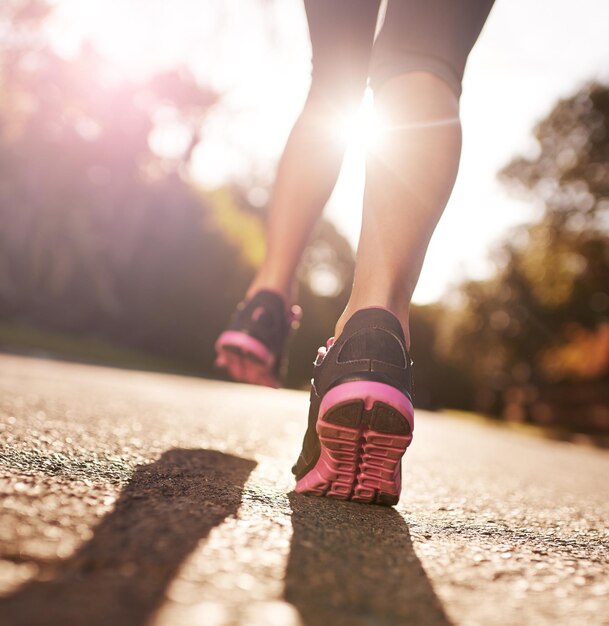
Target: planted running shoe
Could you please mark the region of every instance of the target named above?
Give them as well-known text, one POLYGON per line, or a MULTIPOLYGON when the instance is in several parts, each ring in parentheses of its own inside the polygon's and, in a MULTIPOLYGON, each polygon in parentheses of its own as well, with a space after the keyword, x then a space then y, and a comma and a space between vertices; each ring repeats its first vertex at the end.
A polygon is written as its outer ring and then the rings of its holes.
POLYGON ((336 341, 330 339, 326 348, 320 348, 315 364, 312 384, 308 427, 300 456, 292 471, 297 478, 295 492, 382 505, 393 505, 398 502, 401 489, 401 459, 411 442, 414 427, 411 364, 400 322, 391 312, 378 306, 359 310, 350 318, 336 341))
POLYGON ((288 310, 284 299, 279 293, 269 290, 260 290, 252 298, 239 304, 227 328, 218 338, 215 344, 217 356, 215 366, 225 371, 230 378, 236 381, 273 387, 280 387, 287 365, 285 356, 287 340, 291 330, 296 330, 301 316, 300 307, 294 306, 288 310))

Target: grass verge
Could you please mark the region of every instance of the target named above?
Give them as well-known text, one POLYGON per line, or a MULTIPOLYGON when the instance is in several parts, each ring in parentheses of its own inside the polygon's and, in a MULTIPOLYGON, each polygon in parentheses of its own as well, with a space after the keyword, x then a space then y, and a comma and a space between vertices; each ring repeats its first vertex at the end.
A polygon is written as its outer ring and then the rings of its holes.
POLYGON ((181 362, 117 345, 97 337, 85 336, 76 336, 64 333, 39 329, 26 325, 8 322, 0 322, 0 351, 51 358, 59 358, 81 362, 115 366, 123 368, 189 374, 195 373, 181 362))

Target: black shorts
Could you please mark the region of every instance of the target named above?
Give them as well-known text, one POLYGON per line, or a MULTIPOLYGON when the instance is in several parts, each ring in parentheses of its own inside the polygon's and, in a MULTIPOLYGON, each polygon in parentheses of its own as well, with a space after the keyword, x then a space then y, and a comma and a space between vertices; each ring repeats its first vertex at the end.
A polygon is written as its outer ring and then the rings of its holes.
POLYGON ((323 92, 326 97, 331 93, 340 99, 360 99, 369 76, 371 88, 375 89, 394 76, 412 71, 426 71, 438 76, 460 97, 461 84, 467 57, 477 38, 493 5, 493 0, 388 0, 384 22, 378 36, 374 39, 380 0, 304 0, 312 47, 312 74, 311 93, 323 92))

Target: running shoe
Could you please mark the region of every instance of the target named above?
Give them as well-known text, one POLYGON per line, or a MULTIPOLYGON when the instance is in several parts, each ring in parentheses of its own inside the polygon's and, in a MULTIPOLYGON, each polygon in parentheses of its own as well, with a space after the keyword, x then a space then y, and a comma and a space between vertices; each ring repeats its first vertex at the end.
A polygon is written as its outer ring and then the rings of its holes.
POLYGON ((287 366, 287 361, 285 357, 287 340, 290 332, 298 327, 301 314, 300 306, 288 308, 282 295, 272 290, 260 290, 254 296, 238 305, 227 328, 218 338, 215 345, 217 355, 215 366, 224 371, 232 380, 277 388, 281 386, 287 366))
POLYGON ((412 363, 406 347, 401 323, 389 310, 379 307, 359 309, 348 321, 339 337, 320 349, 314 365, 308 426, 300 456, 292 471, 297 479, 295 492, 389 506, 397 504, 401 489, 401 459, 412 440, 414 421, 412 398, 412 363))

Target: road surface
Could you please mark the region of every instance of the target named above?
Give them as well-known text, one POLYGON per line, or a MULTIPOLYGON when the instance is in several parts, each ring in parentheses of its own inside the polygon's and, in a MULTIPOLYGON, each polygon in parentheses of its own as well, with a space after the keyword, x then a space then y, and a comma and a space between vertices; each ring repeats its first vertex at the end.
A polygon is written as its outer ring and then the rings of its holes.
POLYGON ((530 625, 609 625, 609 456, 608 452, 530 437, 499 427, 422 411, 417 414, 414 441, 406 456, 403 497, 395 509, 293 495, 290 468, 299 450, 307 408, 307 393, 2 355, 0 359, 0 624, 14 626, 191 626, 247 626, 530 625))

